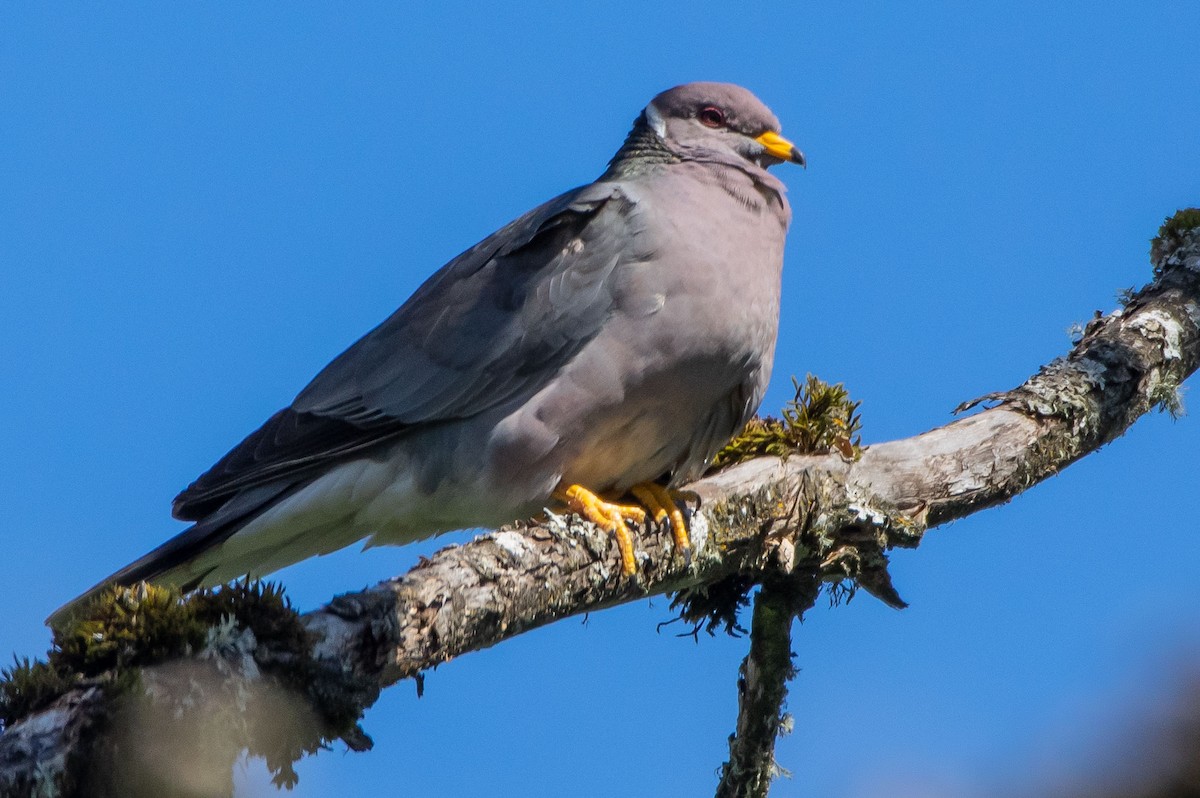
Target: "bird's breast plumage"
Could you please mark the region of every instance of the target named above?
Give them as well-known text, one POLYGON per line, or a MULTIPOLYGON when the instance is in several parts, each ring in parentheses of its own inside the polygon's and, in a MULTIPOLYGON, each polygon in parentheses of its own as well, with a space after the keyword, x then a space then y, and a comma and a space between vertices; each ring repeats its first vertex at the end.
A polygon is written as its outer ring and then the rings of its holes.
MULTIPOLYGON (((770 375, 778 321, 780 273, 787 220, 785 201, 746 203, 729 193, 720 176, 692 168, 672 168, 650 178, 621 185, 626 243, 625 254, 614 272, 613 303, 609 322, 538 396, 518 410, 526 428, 555 430, 556 445, 547 450, 559 462, 546 462, 543 467, 559 469, 561 479, 602 489, 620 489, 665 475, 693 478, 721 445, 738 430, 760 402, 770 375)), ((739 189, 758 191, 747 178, 739 189)))

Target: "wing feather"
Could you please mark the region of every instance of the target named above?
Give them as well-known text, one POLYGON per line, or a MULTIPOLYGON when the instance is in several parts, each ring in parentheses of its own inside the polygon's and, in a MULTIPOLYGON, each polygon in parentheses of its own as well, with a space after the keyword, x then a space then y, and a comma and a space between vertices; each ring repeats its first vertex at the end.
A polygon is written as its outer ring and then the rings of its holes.
POLYGON ((612 309, 616 271, 627 251, 632 203, 615 184, 599 183, 571 191, 524 215, 451 261, 431 277, 394 314, 331 362, 298 396, 175 498, 174 516, 196 521, 215 511, 240 491, 274 481, 307 479, 326 465, 405 434, 416 426, 465 418, 536 391, 597 333, 612 309))

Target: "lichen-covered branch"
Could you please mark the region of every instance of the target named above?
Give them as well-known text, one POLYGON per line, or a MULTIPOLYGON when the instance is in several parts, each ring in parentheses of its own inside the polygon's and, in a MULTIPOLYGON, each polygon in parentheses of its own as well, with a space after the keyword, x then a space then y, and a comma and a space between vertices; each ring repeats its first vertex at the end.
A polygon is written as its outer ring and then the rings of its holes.
POLYGON ((750 650, 739 669, 738 690, 739 707, 736 730, 730 739, 730 758, 722 767, 716 798, 766 798, 772 779, 785 772, 775 761, 774 753, 777 736, 789 729, 791 718, 783 712, 787 691, 787 684, 794 674, 791 632, 793 622, 814 604, 819 593, 819 585, 812 579, 801 582, 772 580, 763 585, 756 595, 750 633, 750 650))
MULTIPOLYGON (((777 581, 801 586, 847 581, 898 607, 903 605, 887 574, 887 549, 917 545, 926 529, 1003 502, 1123 433, 1141 415, 1154 407, 1173 409, 1177 388, 1200 362, 1200 229, 1200 213, 1189 210, 1164 227, 1154 253, 1155 279, 1113 314, 1092 321, 1073 350, 1012 391, 986 397, 993 407, 916 437, 870 446, 860 453, 758 458, 729 467, 692 485, 705 502, 691 520, 695 555, 689 564, 675 554, 669 529, 645 529, 636 536, 641 567, 637 579, 625 578, 610 535, 574 518, 557 518, 508 528, 442 551, 407 573, 361 593, 350 594, 300 618, 306 631, 295 644, 260 640, 236 622, 206 634, 203 644, 188 645, 185 660, 213 678, 140 666, 122 681, 95 674, 64 680, 65 694, 38 694, 21 717, 12 717, 0 737, 0 795, 106 794, 84 784, 97 772, 112 784, 113 761, 127 762, 132 748, 121 735, 120 723, 142 723, 134 709, 162 705, 177 719, 213 700, 206 725, 236 719, 221 751, 256 745, 250 737, 272 727, 246 718, 256 707, 278 717, 278 705, 257 692, 289 696, 314 719, 266 747, 286 759, 339 736, 357 749, 370 744, 354 723, 381 689, 405 677, 559 619, 656 594, 681 592, 685 615, 695 620, 728 612, 712 596, 740 599, 751 585, 777 581)), ((171 778, 165 782, 186 795, 186 779, 171 778)))

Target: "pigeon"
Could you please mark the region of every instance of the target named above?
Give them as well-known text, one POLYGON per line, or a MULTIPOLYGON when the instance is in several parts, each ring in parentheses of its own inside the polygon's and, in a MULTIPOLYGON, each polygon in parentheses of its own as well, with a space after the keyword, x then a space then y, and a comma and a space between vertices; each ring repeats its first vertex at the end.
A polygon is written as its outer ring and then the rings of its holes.
POLYGON ((770 376, 777 333, 784 242, 791 215, 783 184, 767 168, 787 161, 805 166, 803 153, 781 135, 778 119, 750 91, 732 84, 696 82, 663 91, 645 107, 600 178, 541 205, 498 230, 439 269, 394 313, 326 366, 297 396, 175 497, 172 515, 193 525, 59 609, 48 621, 54 626, 107 586, 147 582, 190 590, 268 574, 285 566, 365 540, 367 545, 404 544, 451 530, 496 527, 552 507, 578 513, 614 534, 623 574, 637 572, 629 524, 670 523, 679 552, 690 553, 679 488, 697 476, 758 408, 770 376))

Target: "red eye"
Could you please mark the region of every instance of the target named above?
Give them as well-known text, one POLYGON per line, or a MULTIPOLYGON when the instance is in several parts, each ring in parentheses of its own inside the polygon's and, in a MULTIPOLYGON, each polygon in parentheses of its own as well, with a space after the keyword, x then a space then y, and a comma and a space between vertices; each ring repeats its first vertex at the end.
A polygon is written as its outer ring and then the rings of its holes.
POLYGON ((708 106, 699 111, 697 117, 702 124, 711 128, 717 128, 725 125, 725 115, 722 110, 714 106, 708 106))

